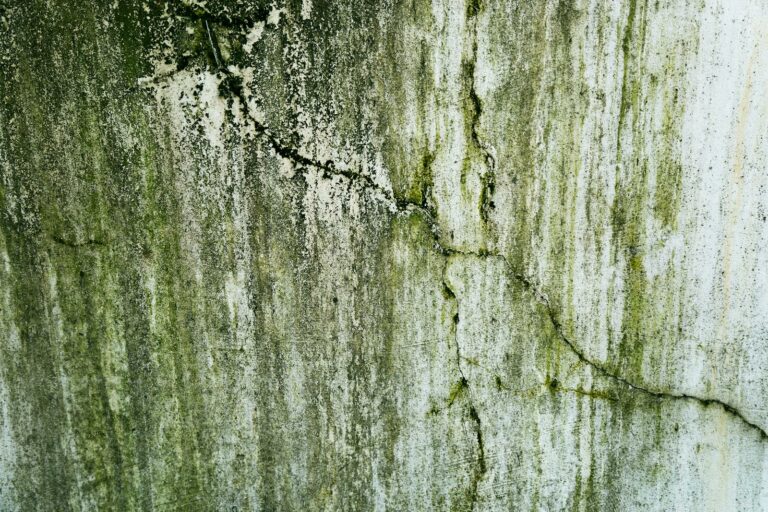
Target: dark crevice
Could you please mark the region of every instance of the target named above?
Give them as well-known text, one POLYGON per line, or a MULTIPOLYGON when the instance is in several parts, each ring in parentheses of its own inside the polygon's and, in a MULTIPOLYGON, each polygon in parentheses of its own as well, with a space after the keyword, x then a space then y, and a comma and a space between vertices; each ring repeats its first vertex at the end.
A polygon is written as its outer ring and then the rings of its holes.
MULTIPOLYGON (((763 440, 768 439, 768 434, 763 428, 747 419, 743 414, 730 404, 717 399, 699 397, 683 393, 677 394, 655 390, 633 383, 602 365, 591 360, 565 335, 564 330, 548 299, 523 275, 518 273, 513 273, 514 277, 545 307, 550 321, 559 337, 569 348, 583 364, 590 366, 599 374, 607 378, 621 383, 634 390, 658 399, 678 399, 695 401, 706 406, 717 405, 725 411, 739 419, 748 426, 758 431, 763 440)), ((509 267, 506 259, 502 258, 509 267)))
MULTIPOLYGON (((270 148, 279 156, 293 163, 298 174, 303 175, 309 167, 322 171, 325 179, 335 176, 342 176, 363 189, 372 190, 379 193, 390 210, 403 214, 419 211, 427 217, 435 235, 439 239, 437 228, 437 212, 425 197, 419 202, 396 197, 392 190, 387 189, 376 183, 370 176, 343 168, 330 159, 324 162, 312 158, 302 153, 299 149, 284 142, 250 112, 242 77, 228 68, 223 58, 216 33, 215 25, 226 25, 232 21, 225 22, 205 11, 185 11, 188 17, 200 20, 208 44, 209 64, 215 73, 221 77, 218 87, 220 96, 230 100, 237 99, 246 120, 251 126, 256 134, 264 139, 270 148)), ((178 66, 176 71, 148 80, 147 83, 155 83, 160 79, 165 79, 186 68, 187 63, 178 66)))
MULTIPOLYGON (((335 176, 342 176, 364 189, 369 189, 380 193, 384 198, 387 206, 400 213, 404 213, 415 210, 423 212, 430 220, 430 224, 435 227, 436 212, 424 202, 420 203, 403 199, 397 198, 392 191, 379 185, 368 175, 342 168, 331 160, 323 162, 302 154, 300 150, 284 142, 254 116, 249 109, 242 78, 227 68, 223 63, 219 64, 217 57, 217 70, 223 77, 219 85, 219 92, 222 97, 237 99, 245 117, 258 135, 262 137, 276 154, 287 160, 291 161, 300 173, 307 168, 321 169, 325 178, 335 176)), ((217 56, 221 54, 213 27, 206 19, 205 27, 209 34, 212 54, 217 56)))
MULTIPOLYGON (((582 363, 592 368, 599 374, 634 390, 658 399, 671 399, 692 400, 706 406, 716 405, 758 432, 762 439, 768 439, 768 433, 758 425, 750 421, 735 407, 718 399, 696 397, 692 395, 671 393, 651 389, 631 382, 602 364, 590 360, 566 334, 553 308, 544 294, 539 291, 531 281, 512 267, 503 255, 482 250, 476 251, 464 251, 444 246, 441 241, 436 212, 423 204, 396 198, 392 192, 375 183, 371 177, 341 168, 332 161, 321 162, 304 155, 296 148, 284 143, 249 112, 241 77, 231 72, 222 63, 217 71, 225 76, 220 86, 220 94, 237 98, 244 113, 258 135, 264 138, 276 154, 293 162, 300 172, 303 168, 312 167, 323 171, 325 176, 343 176, 364 188, 372 189, 381 194, 390 208, 399 213, 421 212, 426 218, 433 234, 434 247, 444 256, 461 255, 482 258, 494 257, 502 259, 514 278, 543 305, 559 338, 582 363)), ((473 108, 472 131, 472 141, 484 154, 489 168, 488 179, 483 182, 493 193, 493 173, 496 165, 495 158, 478 136, 477 130, 482 112, 482 103, 475 90, 473 80, 467 90, 473 108)), ((476 26, 473 47, 473 60, 469 63, 466 74, 473 79, 477 49, 476 26)), ((211 32, 210 42, 214 55, 221 55, 210 19, 206 26, 211 32)), ((455 301, 456 297, 444 279, 444 290, 447 297, 455 301)), ((477 424, 479 445, 483 441, 476 409, 473 419, 477 424)), ((474 23, 480 7, 467 11, 474 23)), ((460 364, 461 359, 458 344, 456 344, 459 371, 465 381, 460 364)), ((61 240, 56 241, 75 247, 87 244, 74 244, 61 240)), ((97 240, 86 243, 100 244, 97 240)), ((490 193, 485 197, 490 202, 490 193)))
POLYGON ((52 235, 50 239, 58 244, 63 245, 67 247, 74 248, 79 248, 93 246, 100 246, 102 247, 108 245, 104 241, 96 239, 91 239, 83 241, 71 241, 57 235, 52 235))
POLYGON ((470 510, 474 510, 478 500, 478 490, 479 484, 485 474, 487 469, 481 422, 477 409, 472 401, 469 381, 463 371, 461 363, 463 359, 459 343, 458 326, 460 321, 459 310, 459 300, 450 285, 445 274, 449 262, 446 258, 443 277, 444 295, 455 304, 456 311, 453 318, 453 333, 457 367, 460 379, 457 385, 458 389, 452 391, 449 403, 449 408, 458 396, 465 396, 469 407, 468 415, 473 425, 477 448, 477 456, 472 459, 477 465, 471 479, 470 494, 471 503, 470 510))
POLYGON ((343 176, 365 188, 371 188, 383 193, 390 202, 395 203, 392 192, 384 189, 375 183, 371 177, 355 172, 339 168, 336 163, 330 160, 323 162, 304 155, 296 148, 284 143, 275 135, 250 112, 242 78, 223 65, 219 65, 217 56, 221 55, 215 32, 207 20, 203 20, 208 33, 213 55, 216 57, 217 71, 224 76, 219 85, 219 91, 221 96, 226 98, 233 97, 237 99, 246 118, 251 124, 255 132, 264 138, 276 154, 292 162, 300 169, 304 167, 310 167, 321 170, 326 177, 337 175, 343 176))
POLYGON ((194 6, 178 2, 168 3, 167 1, 166 6, 170 8, 170 13, 174 16, 194 20, 203 20, 232 29, 238 29, 249 28, 258 23, 266 23, 271 11, 271 7, 265 6, 258 8, 250 15, 238 15, 229 13, 225 11, 215 12, 204 8, 199 5, 194 6))
MULTIPOLYGON (((370 176, 341 168, 334 162, 330 160, 323 162, 312 158, 303 154, 296 148, 284 143, 263 124, 250 114, 242 87, 230 87, 231 91, 235 94, 246 116, 249 120, 255 132, 265 139, 274 152, 281 157, 292 162, 299 172, 307 168, 313 168, 322 171, 325 178, 329 178, 333 176, 342 176, 364 189, 371 189, 382 194, 389 205, 401 210, 409 206, 421 208, 418 204, 408 201, 396 200, 393 193, 377 184, 370 176)), ((233 75, 227 73, 229 79, 235 79, 233 75)))
POLYGON ((608 379, 622 384, 633 390, 644 394, 655 399, 670 399, 694 401, 705 406, 717 406, 758 432, 762 440, 768 440, 768 433, 760 426, 749 420, 735 407, 719 399, 699 397, 683 393, 673 393, 656 390, 631 382, 603 364, 591 360, 585 354, 565 333, 554 309, 545 295, 523 274, 515 270, 503 255, 484 251, 473 252, 450 249, 443 249, 443 254, 454 255, 460 255, 478 258, 497 258, 504 262, 510 273, 538 302, 544 306, 549 320, 559 338, 579 360, 583 364, 592 368, 600 375, 608 379))
MULTIPOLYGON (((479 454, 478 455, 478 466, 480 477, 485 474, 486 470, 487 470, 485 458, 485 452, 482 431, 482 426, 480 418, 476 408, 471 404, 469 412, 470 417, 476 426, 475 431, 479 454)), ((475 485, 477 485, 476 481, 475 485)))
POLYGON ((491 212, 495 207, 493 197, 495 190, 496 158, 486 142, 482 140, 479 134, 480 121, 483 114, 483 104, 476 90, 475 79, 478 51, 478 17, 483 7, 479 0, 472 0, 467 7, 467 22, 472 31, 471 52, 471 57, 464 65, 464 80, 466 84, 467 94, 470 105, 470 133, 472 144, 485 160, 485 171, 481 177, 482 188, 480 192, 480 214, 484 225, 489 222, 491 212))

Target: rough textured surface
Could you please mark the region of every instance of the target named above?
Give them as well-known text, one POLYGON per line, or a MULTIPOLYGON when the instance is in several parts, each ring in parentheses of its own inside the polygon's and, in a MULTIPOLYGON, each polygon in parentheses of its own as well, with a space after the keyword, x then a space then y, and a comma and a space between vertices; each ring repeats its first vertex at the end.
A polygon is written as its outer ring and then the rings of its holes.
POLYGON ((0 0, 0 510, 768 510, 768 144, 768 13, 762 0, 480 0, 322 1, 0 0))

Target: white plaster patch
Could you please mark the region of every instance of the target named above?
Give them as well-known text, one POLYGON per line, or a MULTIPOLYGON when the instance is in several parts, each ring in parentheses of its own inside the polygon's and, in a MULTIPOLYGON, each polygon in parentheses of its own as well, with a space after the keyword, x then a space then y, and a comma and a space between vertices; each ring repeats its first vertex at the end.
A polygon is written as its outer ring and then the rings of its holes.
POLYGON ((301 14, 302 20, 306 20, 310 19, 312 11, 313 3, 312 5, 312 0, 302 0, 301 14))
POLYGON ((246 36, 246 41, 243 46, 243 50, 247 53, 251 53, 255 44, 260 41, 263 36, 265 26, 265 22, 256 22, 251 28, 246 36))

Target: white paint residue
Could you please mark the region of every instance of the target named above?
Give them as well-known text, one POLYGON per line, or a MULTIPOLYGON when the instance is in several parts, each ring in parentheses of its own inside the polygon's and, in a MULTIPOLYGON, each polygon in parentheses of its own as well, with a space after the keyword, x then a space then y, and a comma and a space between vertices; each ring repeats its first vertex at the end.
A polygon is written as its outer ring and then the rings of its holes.
POLYGON ((281 8, 273 8, 270 13, 267 19, 267 24, 277 26, 280 20, 280 16, 285 11, 281 8))
POLYGON ((145 284, 146 289, 149 296, 149 307, 150 311, 149 314, 150 328, 153 333, 156 329, 156 299, 157 295, 156 284, 156 280, 154 268, 150 268, 146 269, 147 277, 145 284))
POLYGON ((253 316, 249 305, 248 294, 247 276, 244 269, 240 268, 236 273, 230 273, 227 277, 225 284, 225 293, 229 314, 230 323, 233 329, 238 347, 246 344, 249 337, 250 328, 253 321, 253 316))
POLYGON ((302 2, 301 15, 302 19, 305 20, 310 19, 311 15, 312 7, 312 0, 303 0, 302 2))
POLYGON ((255 44, 260 41, 263 35, 265 27, 265 22, 256 22, 253 26, 248 33, 246 37, 246 42, 243 46, 243 50, 247 53, 251 53, 255 44))

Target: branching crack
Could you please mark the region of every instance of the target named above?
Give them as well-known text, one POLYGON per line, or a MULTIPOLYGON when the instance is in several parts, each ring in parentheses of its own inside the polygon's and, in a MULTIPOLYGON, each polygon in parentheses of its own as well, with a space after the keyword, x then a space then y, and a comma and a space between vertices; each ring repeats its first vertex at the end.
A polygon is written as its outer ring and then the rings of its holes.
POLYGON ((544 306, 548 317, 559 339, 583 364, 592 368, 600 375, 608 379, 622 384, 635 391, 656 399, 673 399, 694 401, 705 406, 717 406, 738 419, 746 425, 758 432, 762 440, 768 440, 768 433, 760 426, 746 418, 737 408, 721 400, 712 398, 705 398, 683 393, 673 393, 656 390, 634 383, 609 368, 605 365, 592 360, 566 335, 554 309, 546 296, 524 275, 514 269, 505 256, 484 251, 476 252, 459 251, 445 248, 443 252, 449 254, 455 254, 480 258, 499 258, 509 270, 511 275, 516 280, 544 306))
MULTIPOLYGON (((442 245, 437 217, 434 211, 422 204, 396 198, 392 191, 379 185, 369 176, 341 168, 332 161, 321 162, 303 154, 296 148, 284 143, 249 111, 243 87, 242 78, 228 68, 219 60, 221 55, 212 25, 205 21, 213 54, 217 61, 218 72, 225 75, 219 86, 223 97, 228 93, 238 100, 245 115, 258 135, 262 137, 277 154, 291 161, 299 171, 309 167, 322 170, 325 176, 335 175, 343 176, 362 187, 376 191, 378 195, 393 212, 402 213, 419 212, 425 216, 430 226, 435 247, 443 256, 460 255, 482 258, 498 258, 503 261, 513 277, 545 307, 549 320, 562 343, 584 364, 608 379, 622 384, 635 391, 657 399, 673 399, 694 401, 705 406, 716 405, 759 433, 762 440, 768 439, 768 433, 761 427, 748 419, 735 407, 721 400, 680 393, 673 393, 656 390, 634 383, 603 364, 591 360, 566 334, 549 300, 525 275, 514 268, 504 255, 483 250, 477 251, 459 250, 442 245)), ((491 192, 496 163, 493 153, 481 140, 477 132, 482 109, 482 104, 471 80, 468 95, 473 106, 472 133, 473 143, 484 153, 489 170, 489 181, 484 182, 491 192)), ((470 415, 475 423, 480 453, 479 474, 486 472, 479 415, 475 407, 470 402, 470 415)), ((473 78, 477 49, 476 19, 481 6, 474 4, 468 10, 468 17, 474 24, 473 60, 468 65, 467 74, 473 78)), ((463 374, 459 345, 456 341, 457 361, 462 386, 468 387, 469 383, 463 374)), ((456 296, 443 277, 446 294, 456 301, 456 296)))

